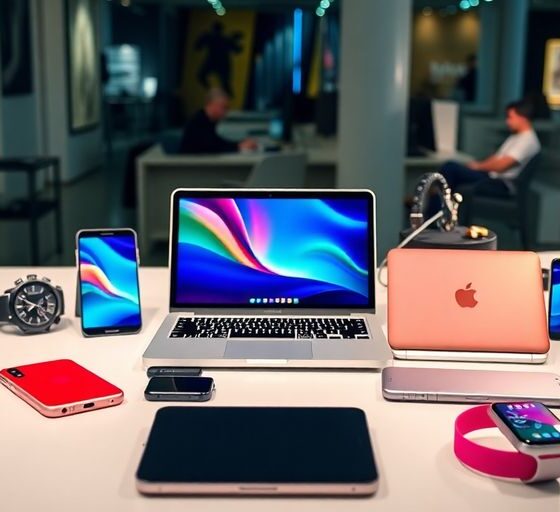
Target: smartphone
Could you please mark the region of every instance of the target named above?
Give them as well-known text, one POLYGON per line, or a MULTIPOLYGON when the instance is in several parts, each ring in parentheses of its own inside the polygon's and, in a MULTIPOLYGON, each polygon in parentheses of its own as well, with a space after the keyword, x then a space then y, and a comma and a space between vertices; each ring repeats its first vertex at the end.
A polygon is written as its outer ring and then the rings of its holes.
POLYGON ((144 393, 146 400, 153 401, 207 401, 211 399, 213 392, 215 388, 213 379, 208 377, 189 377, 185 376, 177 377, 152 377, 147 386, 144 393))
POLYGON ((18 366, 0 370, 0 382, 43 415, 49 417, 61 417, 118 405, 123 401, 124 395, 122 390, 71 360, 63 359, 18 366))
POLYGON ((82 332, 86 337, 138 333, 142 325, 138 275, 138 254, 136 233, 131 229, 116 229, 114 230, 82 230, 77 233, 77 253, 79 276, 80 311, 82 332))
POLYGON ((147 370, 147 376, 151 378, 157 376, 200 376, 202 372, 202 368, 182 367, 165 367, 157 366, 155 367, 149 367, 147 370))
POLYGON ((384 398, 388 400, 469 403, 489 403, 499 401, 535 400, 556 407, 560 407, 560 376, 550 373, 534 372, 475 370, 401 367, 385 367, 382 372, 382 390, 384 398))
POLYGON ((549 297, 548 322, 549 338, 553 340, 560 340, 560 259, 553 259, 551 265, 549 276, 549 297))

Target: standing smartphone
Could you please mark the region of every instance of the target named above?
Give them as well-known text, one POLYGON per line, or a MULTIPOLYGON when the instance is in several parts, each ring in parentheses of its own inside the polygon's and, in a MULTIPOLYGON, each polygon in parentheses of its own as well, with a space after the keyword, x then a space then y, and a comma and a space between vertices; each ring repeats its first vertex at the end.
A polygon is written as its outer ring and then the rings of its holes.
POLYGON ((560 340, 560 259, 553 259, 549 275, 549 297, 548 322, 549 338, 553 340, 560 340))
POLYGON ((149 382, 145 390, 145 399, 151 401, 209 401, 215 388, 213 379, 208 377, 152 377, 149 382))
POLYGON ((382 372, 382 390, 384 398, 388 400, 469 403, 487 403, 499 401, 535 400, 556 407, 560 407, 560 376, 551 373, 533 372, 447 369, 399 367, 385 367, 382 372))
POLYGON ((118 405, 123 401, 124 395, 122 390, 74 362, 70 360, 54 360, 4 369, 0 371, 0 382, 43 415, 49 417, 57 417, 70 415, 118 405))
POLYGON ((136 233, 131 229, 116 229, 114 230, 82 230, 77 233, 77 254, 79 273, 79 283, 81 326, 84 336, 95 336, 138 333, 142 326, 138 276, 138 257, 136 233))

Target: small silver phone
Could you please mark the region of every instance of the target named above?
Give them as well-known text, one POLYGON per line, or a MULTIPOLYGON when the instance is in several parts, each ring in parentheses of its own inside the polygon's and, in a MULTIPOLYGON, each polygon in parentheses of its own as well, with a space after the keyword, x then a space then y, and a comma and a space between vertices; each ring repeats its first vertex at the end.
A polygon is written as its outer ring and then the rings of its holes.
POLYGON ((388 400, 469 403, 489 403, 497 401, 510 401, 529 400, 538 401, 552 407, 560 407, 560 376, 551 373, 537 372, 474 370, 405 367, 385 367, 382 372, 382 390, 384 398, 388 400))

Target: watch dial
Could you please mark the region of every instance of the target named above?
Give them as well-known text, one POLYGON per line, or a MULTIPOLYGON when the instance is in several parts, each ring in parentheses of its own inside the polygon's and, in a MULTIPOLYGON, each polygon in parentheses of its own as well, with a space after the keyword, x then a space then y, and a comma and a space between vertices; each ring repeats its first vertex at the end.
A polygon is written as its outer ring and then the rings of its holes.
POLYGON ((57 298, 51 288, 39 282, 28 284, 22 287, 18 292, 14 301, 14 306, 15 312, 20 321, 29 326, 34 327, 39 327, 48 325, 54 319, 57 308, 57 298))
POLYGON ((529 401, 531 402, 507 403, 495 403, 491 406, 495 412, 519 440, 526 444, 533 445, 560 445, 560 421, 547 407, 540 403, 529 401))

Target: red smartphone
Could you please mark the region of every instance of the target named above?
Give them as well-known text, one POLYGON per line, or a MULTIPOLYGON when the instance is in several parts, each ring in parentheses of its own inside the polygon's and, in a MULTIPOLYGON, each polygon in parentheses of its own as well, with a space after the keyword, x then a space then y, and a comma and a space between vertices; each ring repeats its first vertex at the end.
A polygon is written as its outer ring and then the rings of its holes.
POLYGON ((0 382, 43 415, 49 417, 61 417, 102 408, 119 405, 124 399, 123 391, 115 386, 71 360, 62 359, 8 368, 0 371, 0 382))

